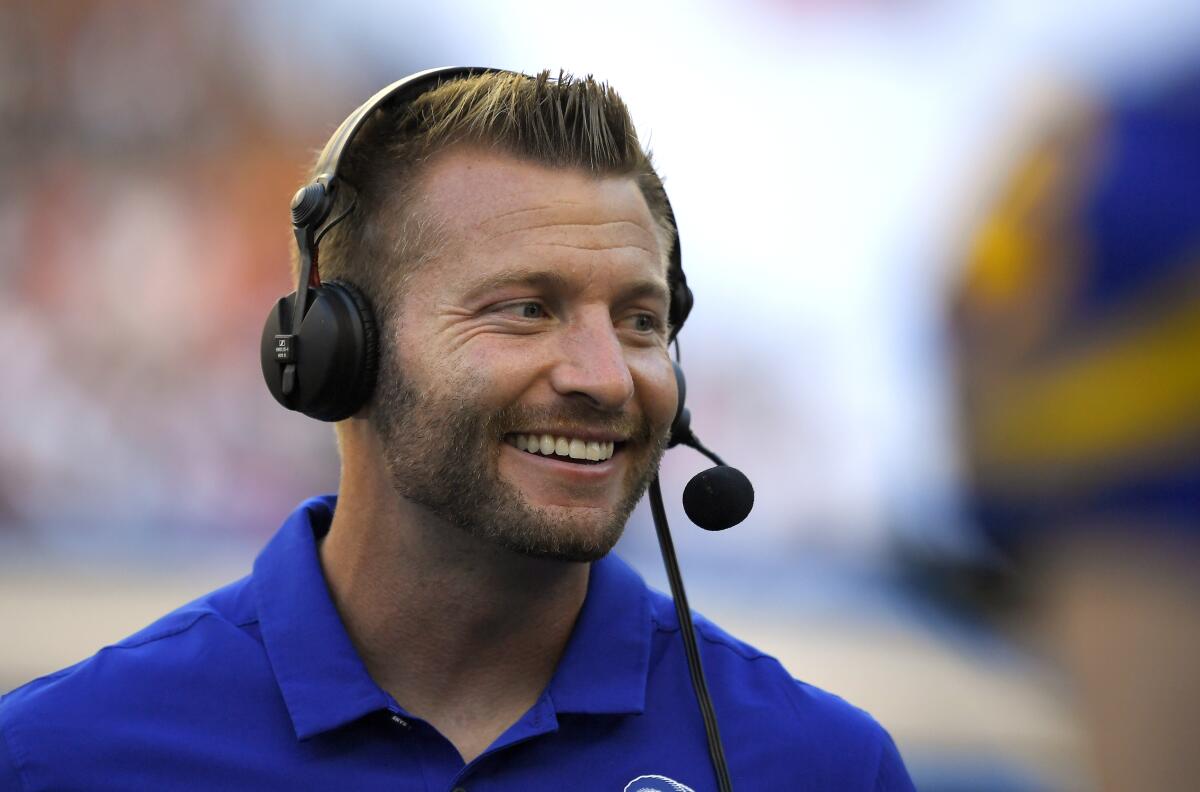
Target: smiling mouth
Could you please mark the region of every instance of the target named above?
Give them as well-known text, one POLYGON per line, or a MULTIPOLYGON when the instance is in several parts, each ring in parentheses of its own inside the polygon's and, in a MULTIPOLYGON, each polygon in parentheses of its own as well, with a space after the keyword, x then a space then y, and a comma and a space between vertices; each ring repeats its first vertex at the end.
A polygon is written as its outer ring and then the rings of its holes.
POLYGON ((509 434, 504 437, 505 442, 520 450, 531 454, 554 457, 569 462, 584 464, 597 464, 610 459, 623 443, 612 441, 598 441, 546 434, 509 434))

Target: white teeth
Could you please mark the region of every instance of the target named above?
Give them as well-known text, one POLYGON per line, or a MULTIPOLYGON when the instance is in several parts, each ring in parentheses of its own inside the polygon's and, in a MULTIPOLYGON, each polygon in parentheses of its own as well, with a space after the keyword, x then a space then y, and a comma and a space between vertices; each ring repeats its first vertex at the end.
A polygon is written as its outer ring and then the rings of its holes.
POLYGON ((507 436, 506 441, 520 450, 545 455, 552 455, 600 462, 611 458, 615 451, 615 441, 586 441, 582 439, 561 436, 516 434, 507 436))

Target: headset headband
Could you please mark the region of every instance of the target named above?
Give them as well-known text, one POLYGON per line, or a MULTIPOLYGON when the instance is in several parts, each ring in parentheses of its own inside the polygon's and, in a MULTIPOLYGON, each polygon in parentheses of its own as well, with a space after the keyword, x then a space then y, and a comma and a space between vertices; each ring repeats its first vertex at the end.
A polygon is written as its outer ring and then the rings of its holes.
POLYGON ((422 71, 399 80, 383 88, 363 103, 341 123, 324 148, 315 168, 316 176, 312 182, 297 192, 292 204, 293 225, 313 227, 318 226, 328 216, 336 189, 336 177, 342 155, 366 121, 375 110, 393 99, 414 98, 428 91, 444 80, 468 77, 486 73, 497 73, 504 70, 482 67, 441 67, 422 71))
MULTIPOLYGON (((418 72, 386 86, 363 103, 342 122, 326 144, 316 166, 314 179, 296 192, 291 203, 291 216, 300 256, 300 274, 293 313, 294 333, 304 313, 309 288, 321 285, 316 252, 317 230, 331 212, 337 189, 337 174, 342 156, 366 121, 376 109, 392 101, 410 101, 444 81, 491 73, 517 73, 489 67, 438 67, 418 72)), ((679 235, 670 201, 663 190, 663 198, 668 219, 675 230, 667 275, 671 294, 670 311, 671 339, 674 340, 692 308, 693 297, 682 268, 679 235)))

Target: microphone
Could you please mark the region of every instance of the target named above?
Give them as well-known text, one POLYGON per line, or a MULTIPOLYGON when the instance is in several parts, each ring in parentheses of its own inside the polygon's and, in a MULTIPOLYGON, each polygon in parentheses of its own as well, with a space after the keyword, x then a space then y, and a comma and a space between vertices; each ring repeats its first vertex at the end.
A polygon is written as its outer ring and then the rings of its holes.
MULTIPOLYGON (((754 489, 748 478, 739 470, 725 464, 722 458, 702 444, 690 428, 690 412, 684 408, 679 411, 672 429, 669 446, 684 445, 700 452, 717 465, 694 476, 685 487, 683 494, 683 503, 686 514, 693 523, 708 531, 724 530, 740 523, 749 515, 754 503, 754 489)), ((681 375, 677 368, 677 377, 681 375)))
POLYGON ((691 521, 703 529, 710 531, 724 530, 740 523, 748 516, 754 504, 754 489, 747 477, 738 469, 721 464, 701 472, 691 479, 684 489, 682 499, 685 512, 691 521))

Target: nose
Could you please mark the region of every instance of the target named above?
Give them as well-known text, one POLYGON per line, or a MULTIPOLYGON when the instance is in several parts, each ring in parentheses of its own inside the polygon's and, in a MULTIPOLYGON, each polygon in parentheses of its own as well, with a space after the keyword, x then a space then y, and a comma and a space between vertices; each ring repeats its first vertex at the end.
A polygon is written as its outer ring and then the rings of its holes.
POLYGON ((634 381, 621 343, 607 311, 594 311, 579 317, 563 330, 560 359, 551 371, 551 385, 557 393, 566 396, 583 398, 599 409, 606 411, 617 411, 625 407, 634 396, 634 381))

